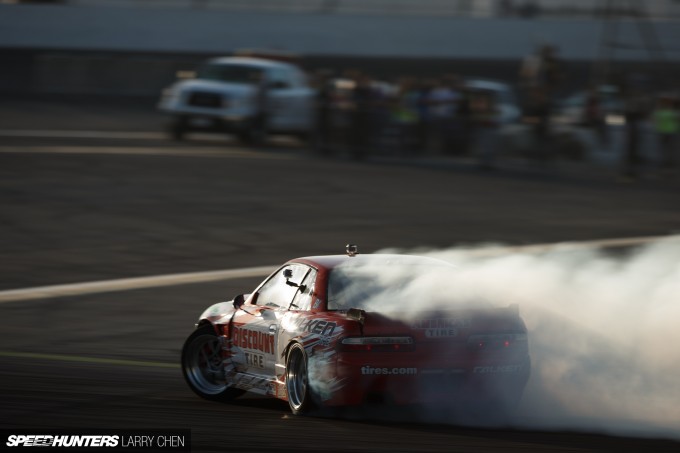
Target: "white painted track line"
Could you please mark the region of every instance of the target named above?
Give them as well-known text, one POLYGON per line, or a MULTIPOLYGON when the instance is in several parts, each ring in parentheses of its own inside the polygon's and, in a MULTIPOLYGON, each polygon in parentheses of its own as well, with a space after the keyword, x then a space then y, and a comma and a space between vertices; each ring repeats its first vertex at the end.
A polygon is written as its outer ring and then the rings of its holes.
POLYGON ((105 131, 71 130, 4 130, 0 129, 0 137, 22 137, 45 138, 86 138, 109 139, 125 139, 148 140, 162 140, 167 139, 168 133, 149 131, 105 131))
POLYGON ((82 363, 127 366, 166 368, 176 369, 180 368, 179 363, 158 362, 137 360, 94 357, 77 356, 58 354, 53 354, 7 351, 0 351, 0 357, 21 359, 38 360, 49 360, 69 362, 78 362, 82 363))
POLYGON ((109 146, 103 147, 81 146, 0 146, 0 153, 25 154, 75 154, 98 155, 121 155, 144 156, 169 156, 192 157, 233 158, 279 160, 286 160, 295 159, 293 155, 285 153, 280 154, 268 153, 237 148, 231 149, 225 148, 203 147, 164 148, 156 147, 113 147, 109 146))
MULTIPOLYGON (((235 269, 162 275, 101 281, 57 285, 0 291, 0 304, 4 303, 109 292, 178 285, 245 278, 264 277, 271 273, 278 266, 273 265, 235 269)), ((585 249, 607 248, 637 246, 660 241, 680 240, 680 234, 671 236, 653 236, 556 243, 540 244, 524 246, 509 246, 489 247, 469 251, 471 257, 485 258, 513 253, 544 253, 554 251, 569 251, 585 249)))
POLYGON ((278 266, 261 266, 247 268, 226 270, 173 274, 102 281, 45 286, 13 290, 0 291, 0 303, 79 295, 118 291, 178 285, 203 282, 219 281, 243 278, 262 277, 269 275, 278 266))
MULTIPOLYGON (((173 141, 167 132, 159 131, 104 131, 82 130, 64 130, 0 129, 0 137, 29 138, 97 139, 116 140, 169 141, 173 141)), ((212 142, 218 144, 228 142, 239 143, 228 135, 218 132, 213 133, 207 132, 194 131, 187 134, 188 140, 195 139, 212 142)), ((293 138, 283 135, 284 136, 271 135, 268 140, 281 145, 299 145, 299 141, 293 138)))

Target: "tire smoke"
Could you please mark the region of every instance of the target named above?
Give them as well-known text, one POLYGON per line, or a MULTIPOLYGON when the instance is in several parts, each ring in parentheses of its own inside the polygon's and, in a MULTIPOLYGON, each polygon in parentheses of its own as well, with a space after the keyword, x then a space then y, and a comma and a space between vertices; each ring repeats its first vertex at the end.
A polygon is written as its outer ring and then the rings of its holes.
MULTIPOLYGON (((500 254, 497 245, 463 249, 402 251, 440 259, 456 265, 455 277, 444 279, 437 275, 412 279, 406 288, 398 288, 402 297, 386 297, 376 301, 377 305, 406 313, 418 309, 421 302, 434 301, 443 308, 455 308, 473 303, 500 306, 519 304, 520 312, 528 327, 532 374, 517 412, 509 423, 517 427, 584 430, 635 436, 660 436, 680 438, 680 238, 671 238, 614 254, 601 250, 564 248, 530 253, 521 251, 500 254)), ((403 279, 401 275, 384 275, 384 268, 380 278, 397 282, 403 279)))

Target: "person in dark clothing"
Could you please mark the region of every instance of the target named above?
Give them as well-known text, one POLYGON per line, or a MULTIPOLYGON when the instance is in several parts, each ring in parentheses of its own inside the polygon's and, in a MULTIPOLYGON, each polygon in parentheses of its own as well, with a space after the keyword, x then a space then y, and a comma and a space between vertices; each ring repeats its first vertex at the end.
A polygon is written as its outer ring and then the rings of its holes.
POLYGON ((391 100, 392 120, 396 127, 397 147, 399 153, 412 153, 417 142, 416 134, 418 121, 418 103, 420 94, 419 89, 415 80, 411 78, 405 78, 400 81, 399 90, 396 95, 391 100))
POLYGON ((544 88, 536 87, 532 90, 527 111, 525 115, 525 120, 531 127, 533 131, 534 141, 534 149, 532 153, 535 158, 541 162, 545 163, 552 157, 549 142, 550 133, 549 129, 550 115, 550 104, 544 88))
POLYGON ((315 100, 315 131, 313 139, 314 147, 316 152, 322 155, 328 155, 332 150, 332 118, 332 88, 329 79, 328 73, 323 72, 318 74, 317 79, 317 92, 315 100))
POLYGON ((353 93, 353 107, 351 124, 353 134, 351 152, 354 158, 360 160, 365 158, 368 154, 372 144, 374 115, 373 114, 373 93, 370 76, 364 75, 359 75, 353 93))
POLYGON ((266 139, 268 123, 268 94, 269 87, 264 72, 258 71, 252 74, 252 79, 256 88, 255 98, 256 104, 256 111, 253 117, 251 127, 248 134, 248 141, 255 145, 262 145, 266 139))
POLYGON ((418 121, 417 124, 415 137, 416 141, 415 146, 416 151, 424 155, 428 150, 430 142, 431 122, 431 109, 428 100, 431 92, 434 88, 435 84, 434 80, 426 80, 425 82, 421 83, 417 95, 416 101, 418 121))
POLYGON ((455 123, 456 127, 455 144, 456 154, 467 155, 470 153, 476 133, 475 129, 477 125, 474 116, 471 97, 472 93, 468 90, 460 89, 461 95, 457 106, 455 123))
POLYGON ((556 48, 547 44, 540 50, 541 59, 538 84, 544 89, 549 102, 553 101, 560 87, 563 77, 562 63, 558 57, 556 48))
POLYGON ((625 128, 626 146, 623 161, 622 175, 625 181, 632 181, 638 178, 641 161, 639 153, 641 123, 645 115, 645 109, 644 100, 639 93, 631 93, 626 102, 625 113, 626 123, 625 128))
POLYGON ((660 153, 660 162, 662 173, 666 176, 671 176, 675 173, 676 159, 677 136, 680 131, 680 114, 678 111, 673 98, 668 95, 659 99, 657 108, 653 111, 653 119, 654 129, 657 135, 660 153))
POLYGON ((584 108, 582 121, 584 126, 593 130, 596 134, 601 145, 608 146, 608 140, 607 127, 604 114, 601 107, 601 100, 597 89, 591 89, 587 96, 584 108))

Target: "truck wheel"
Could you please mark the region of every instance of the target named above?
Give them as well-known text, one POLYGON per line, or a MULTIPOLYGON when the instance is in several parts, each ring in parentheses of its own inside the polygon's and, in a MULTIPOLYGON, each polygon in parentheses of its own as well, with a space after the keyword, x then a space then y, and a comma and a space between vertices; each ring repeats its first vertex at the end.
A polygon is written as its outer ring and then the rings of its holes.
POLYGON ((184 140, 186 132, 188 131, 187 123, 187 119, 184 117, 177 117, 171 122, 169 129, 171 137, 176 141, 180 141, 184 140))
POLYGON ((268 135, 268 129, 266 123, 266 119, 253 118, 245 131, 239 135, 240 139, 246 144, 254 146, 261 146, 267 141, 268 135))

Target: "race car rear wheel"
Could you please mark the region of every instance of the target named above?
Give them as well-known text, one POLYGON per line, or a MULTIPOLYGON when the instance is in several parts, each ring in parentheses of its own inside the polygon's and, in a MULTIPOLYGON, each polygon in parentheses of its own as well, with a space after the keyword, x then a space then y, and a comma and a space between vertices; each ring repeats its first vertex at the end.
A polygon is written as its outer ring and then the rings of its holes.
POLYGON ((220 341, 211 325, 206 325, 196 329, 187 339, 182 350, 182 369, 185 380, 194 392, 205 399, 214 400, 229 400, 244 394, 243 390, 231 387, 225 380, 220 341))
POLYGON ((299 343, 295 343, 290 348, 286 364, 286 387, 289 405, 294 415, 301 415, 307 413, 314 408, 313 395, 308 376, 308 362, 306 353, 303 347, 299 343))

